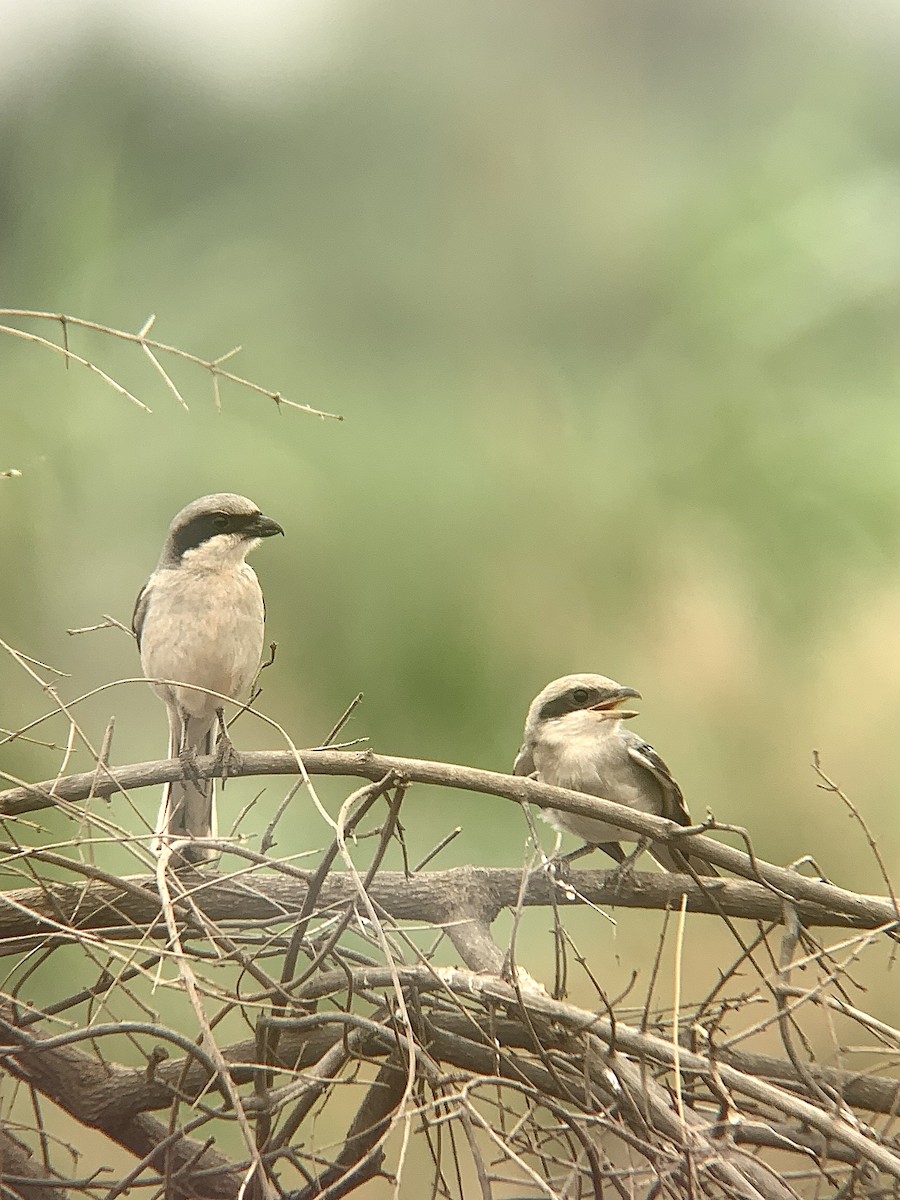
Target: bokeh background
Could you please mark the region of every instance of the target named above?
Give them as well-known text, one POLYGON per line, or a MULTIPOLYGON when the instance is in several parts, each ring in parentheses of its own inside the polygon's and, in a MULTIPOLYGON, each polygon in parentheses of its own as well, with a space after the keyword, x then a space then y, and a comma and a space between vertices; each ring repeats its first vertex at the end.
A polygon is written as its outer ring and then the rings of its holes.
MULTIPOLYGON (((208 490, 244 491, 284 524, 288 536, 255 554, 278 652, 260 704, 300 745, 316 745, 357 691, 366 696, 347 731, 383 752, 509 768, 530 698, 553 676, 599 670, 644 692, 640 729, 670 762, 695 813, 750 827, 758 853, 782 863, 811 852, 834 880, 860 891, 884 891, 874 860, 840 802, 816 786, 812 750, 865 814, 890 869, 899 865, 897 730, 900 707, 900 14, 890 3, 553 2, 405 0, 235 4, 5 3, 0 75, 0 277, 6 306, 64 312, 136 331, 153 311, 159 338, 209 358, 242 344, 235 371, 345 420, 323 422, 226 385, 220 415, 203 371, 172 368, 192 410, 183 412, 136 349, 73 331, 70 345, 115 375, 154 410, 146 415, 90 374, 37 347, 2 337, 0 468, 22 472, 0 482, 0 637, 71 675, 59 684, 65 699, 139 672, 133 644, 119 631, 67 636, 109 613, 126 622, 175 510, 208 490)), ((409 796, 404 819, 414 857, 458 822, 464 831, 436 863, 519 864, 526 852, 526 823, 508 803, 422 790, 409 796)), ((166 745, 163 709, 143 688, 127 685, 85 703, 78 711, 96 741, 115 713, 114 762, 156 758, 166 745)), ((617 929, 584 914, 572 926, 608 960, 610 993, 646 962, 660 919, 625 913, 617 929)), ((37 687, 4 655, 0 725, 14 730, 49 707, 37 687)), ((0 768, 14 778, 52 777, 61 754, 20 741, 0 747, 0 768)), ((321 847, 328 833, 310 805, 298 803, 282 822, 282 850, 321 847)), ((540 977, 551 961, 541 913, 519 949, 540 977)), ((237 741, 248 746, 277 745, 270 730, 243 719, 237 741)), ((697 964, 715 972, 706 925, 696 919, 697 964)), ((251 781, 228 786, 226 817, 258 790, 251 781)), ((261 829, 282 792, 270 782, 259 807, 261 829)), ((70 836, 49 817, 35 838, 70 836)), ((128 860, 105 846, 102 861, 124 871, 128 860)), ((34 735, 64 740, 59 720, 34 735)), ((322 788, 335 808, 346 788, 322 788)))

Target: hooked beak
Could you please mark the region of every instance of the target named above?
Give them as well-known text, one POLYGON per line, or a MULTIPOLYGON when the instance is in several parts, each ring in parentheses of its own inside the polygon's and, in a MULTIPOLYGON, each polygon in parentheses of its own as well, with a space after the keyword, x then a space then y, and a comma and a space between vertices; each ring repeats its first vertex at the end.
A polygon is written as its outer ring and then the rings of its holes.
POLYGON ((639 715, 636 710, 623 710, 618 707, 626 698, 633 698, 642 699, 641 694, 633 688, 627 687, 621 687, 598 704, 591 706, 591 710, 597 713, 602 718, 614 720, 621 720, 630 719, 639 715))
POLYGON ((263 514, 259 514, 245 529, 245 533, 253 537, 262 538, 270 537, 279 534, 284 535, 284 530, 278 522, 268 517, 263 514))

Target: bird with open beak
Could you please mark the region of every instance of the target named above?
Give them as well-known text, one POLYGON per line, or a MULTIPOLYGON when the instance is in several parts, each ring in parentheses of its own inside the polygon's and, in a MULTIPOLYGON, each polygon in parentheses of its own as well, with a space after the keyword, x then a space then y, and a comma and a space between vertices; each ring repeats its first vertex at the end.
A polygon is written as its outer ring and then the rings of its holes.
MULTIPOLYGON (((692 824, 681 790, 664 761, 649 744, 622 724, 639 714, 634 710, 621 708, 625 700, 642 698, 636 690, 597 674, 572 674, 553 681, 540 692, 530 706, 525 724, 524 741, 513 767, 513 774, 533 777, 542 782, 610 800, 640 812, 662 816, 685 826, 692 824)), ((572 833, 608 853, 618 864, 627 861, 619 841, 638 838, 602 820, 546 808, 541 814, 558 830, 572 833)), ((649 852, 665 869, 684 873, 688 854, 673 845, 654 843, 649 852)), ((716 874, 714 869, 694 856, 689 861, 697 874, 716 874)))
MULTIPOLYGON (((197 755, 212 753, 219 732, 218 749, 224 774, 228 757, 234 753, 225 726, 222 697, 244 701, 259 668, 264 640, 265 605, 257 576, 245 559, 262 540, 284 532, 280 524, 263 514, 250 499, 230 492, 204 496, 184 507, 172 520, 158 565, 137 597, 133 619, 143 670, 167 708, 169 727, 169 754, 182 760, 184 777, 166 785, 156 828, 156 852, 166 836, 180 840, 217 837, 214 780, 198 778, 192 762, 197 755)), ((216 856, 198 840, 191 840, 178 859, 195 864, 216 856)))

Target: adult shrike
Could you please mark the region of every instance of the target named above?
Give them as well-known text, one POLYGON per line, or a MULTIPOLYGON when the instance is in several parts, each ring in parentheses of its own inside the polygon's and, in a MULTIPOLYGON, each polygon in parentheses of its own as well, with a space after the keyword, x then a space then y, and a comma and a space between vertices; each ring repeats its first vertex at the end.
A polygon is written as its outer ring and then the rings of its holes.
MULTIPOLYGON (((221 493, 202 497, 185 506, 173 519, 157 566, 137 598, 132 623, 140 650, 142 667, 148 679, 173 681, 152 685, 168 709, 170 757, 181 757, 186 777, 166 785, 157 823, 155 848, 158 852, 162 835, 191 839, 217 836, 214 781, 197 779, 190 769, 197 754, 212 754, 217 724, 221 737, 218 748, 224 759, 231 750, 225 727, 222 696, 239 701, 245 698, 260 664, 264 637, 265 602, 255 573, 244 559, 264 538, 284 533, 279 523, 262 514, 252 501, 237 494, 221 493)), ((199 845, 191 845, 180 855, 189 862, 202 862, 215 855, 199 845)))
MULTIPOLYGON (((553 681, 542 690, 529 707, 525 726, 524 741, 514 764, 513 774, 534 777, 545 783, 601 797, 644 813, 662 816, 686 826, 692 823, 681 791, 667 766, 652 746, 621 724, 639 714, 618 707, 628 698, 641 698, 638 691, 596 674, 572 674, 553 681)), ((619 840, 638 840, 635 836, 601 820, 547 808, 541 814, 558 830, 572 833, 609 854, 618 864, 626 861, 619 840)), ((670 871, 685 872, 685 851, 656 842, 648 849, 657 862, 670 871)), ((690 864, 698 874, 717 874, 713 868, 693 856, 690 864)))

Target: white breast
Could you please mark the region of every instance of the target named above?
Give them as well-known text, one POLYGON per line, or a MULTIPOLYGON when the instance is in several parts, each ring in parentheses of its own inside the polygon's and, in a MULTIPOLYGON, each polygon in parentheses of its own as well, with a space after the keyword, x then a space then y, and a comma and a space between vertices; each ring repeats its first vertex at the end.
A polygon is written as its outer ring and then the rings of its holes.
MULTIPOLYGON (((264 611, 262 594, 254 571, 243 562, 225 570, 190 569, 185 566, 158 571, 150 581, 150 589, 141 638, 141 660, 145 674, 151 678, 167 679, 194 685, 239 700, 244 699, 260 663, 264 637, 264 611)), ((222 702, 190 688, 156 688, 165 698, 170 697, 192 716, 212 715, 222 702)))
MULTIPOLYGON (((597 718, 594 713, 571 714, 579 720, 565 719, 547 724, 533 748, 534 762, 540 779, 547 783, 596 796, 648 813, 658 813, 661 809, 661 795, 655 780, 630 759, 620 732, 620 723, 597 718)), ((633 836, 603 821, 549 809, 544 815, 555 827, 573 833, 588 842, 595 843, 620 840, 635 840, 633 836)))

